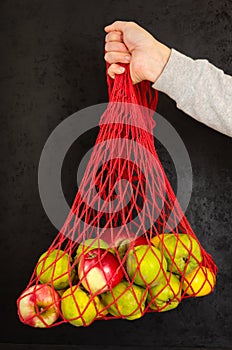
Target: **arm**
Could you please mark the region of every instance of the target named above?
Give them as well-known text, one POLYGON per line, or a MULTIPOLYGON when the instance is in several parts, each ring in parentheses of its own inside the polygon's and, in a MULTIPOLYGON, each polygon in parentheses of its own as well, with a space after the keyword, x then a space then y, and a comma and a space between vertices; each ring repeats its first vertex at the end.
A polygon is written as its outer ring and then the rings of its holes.
POLYGON ((163 92, 176 101, 177 107, 195 119, 222 133, 232 137, 232 77, 228 75, 205 60, 198 59, 194 60, 172 49, 170 57, 161 75, 152 86, 156 89, 163 92))
POLYGON ((130 72, 133 83, 137 83, 143 80, 148 80, 152 82, 154 88, 165 93, 177 102, 177 107, 197 120, 220 132, 232 137, 232 77, 227 75, 221 70, 215 67, 206 60, 194 60, 180 53, 174 49, 169 48, 155 39, 151 34, 133 22, 127 22, 117 21, 105 28, 106 33, 107 31, 105 50, 106 50, 105 59, 111 64, 107 72, 113 79, 116 74, 122 74, 124 70, 119 63, 126 63, 130 64, 130 72))

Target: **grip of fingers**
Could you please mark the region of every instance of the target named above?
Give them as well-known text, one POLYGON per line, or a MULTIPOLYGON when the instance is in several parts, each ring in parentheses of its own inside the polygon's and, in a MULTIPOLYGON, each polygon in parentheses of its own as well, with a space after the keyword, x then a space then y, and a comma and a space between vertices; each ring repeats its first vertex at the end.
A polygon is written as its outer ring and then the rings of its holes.
POLYGON ((113 101, 117 100, 116 96, 119 91, 120 91, 121 95, 126 99, 130 99, 129 98, 128 92, 134 89, 132 81, 130 74, 130 71, 129 64, 120 63, 120 66, 124 68, 124 73, 120 74, 115 74, 115 79, 111 78, 108 72, 110 65, 107 61, 106 63, 107 81, 108 87, 109 101, 113 101))
POLYGON ((111 78, 108 72, 110 65, 107 61, 106 64, 106 76, 108 88, 109 102, 121 102, 137 104, 145 106, 154 111, 155 111, 157 106, 158 100, 158 91, 152 88, 149 81, 143 81, 137 84, 133 84, 130 73, 130 65, 125 63, 120 63, 120 66, 125 68, 124 73, 120 74, 115 74, 115 79, 111 78))

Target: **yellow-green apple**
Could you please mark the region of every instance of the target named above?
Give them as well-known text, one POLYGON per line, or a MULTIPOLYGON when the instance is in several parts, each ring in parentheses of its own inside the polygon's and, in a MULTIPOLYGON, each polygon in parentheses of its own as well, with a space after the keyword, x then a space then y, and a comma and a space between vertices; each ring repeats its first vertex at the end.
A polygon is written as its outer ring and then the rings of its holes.
POLYGON ((104 304, 100 295, 96 296, 94 298, 96 305, 96 306, 98 313, 97 318, 102 318, 108 314, 108 310, 106 306, 104 304))
POLYGON ((141 245, 133 248, 128 251, 126 262, 126 269, 129 276, 133 283, 145 287, 149 285, 151 286, 158 283, 159 279, 163 277, 163 272, 167 271, 167 263, 165 257, 161 253, 159 249, 151 245, 141 245))
POLYGON ((150 289, 148 293, 147 301, 151 309, 159 311, 167 311, 176 308, 179 304, 181 300, 181 287, 179 279, 175 275, 168 272, 166 274, 167 278, 163 277, 157 285, 151 288, 150 289))
POLYGON ((148 291, 141 287, 128 282, 129 281, 123 281, 116 285, 112 290, 102 294, 101 296, 104 304, 108 306, 108 310, 110 314, 118 317, 122 317, 131 320, 137 319, 143 316, 143 312, 144 312, 147 295, 148 291))
POLYGON ((20 296, 17 301, 18 310, 18 314, 21 321, 26 324, 33 327, 43 328, 51 326, 59 317, 59 305, 60 299, 58 293, 51 287, 48 285, 37 284, 39 285, 34 285, 25 290, 20 296))
POLYGON ((214 289, 216 281, 216 276, 213 271, 209 268, 205 266, 199 266, 183 277, 182 282, 182 288, 186 295, 197 297, 204 296, 212 292, 214 289))
POLYGON ((74 286, 66 290, 62 296, 61 303, 61 311, 63 316, 66 321, 75 326, 87 326, 91 324, 100 314, 102 309, 102 305, 97 295, 93 298, 79 286, 74 286))
POLYGON ((75 275, 75 267, 72 266, 72 259, 70 255, 62 250, 56 250, 44 252, 39 259, 36 269, 37 278, 38 277, 40 282, 44 284, 50 284, 56 289, 64 289, 68 287, 72 281, 75 275))
POLYGON ((98 294, 102 293, 112 288, 120 282, 124 276, 122 268, 116 256, 110 252, 103 249, 93 249, 80 257, 78 268, 78 273, 79 279, 85 289, 90 292, 98 294))
POLYGON ((163 240, 161 240, 159 244, 159 248, 161 252, 165 257, 168 263, 168 271, 181 275, 183 274, 187 274, 193 270, 194 268, 198 267, 202 260, 201 248, 199 244, 196 239, 191 236, 187 234, 183 234, 179 233, 178 235, 174 234, 165 236, 163 240))

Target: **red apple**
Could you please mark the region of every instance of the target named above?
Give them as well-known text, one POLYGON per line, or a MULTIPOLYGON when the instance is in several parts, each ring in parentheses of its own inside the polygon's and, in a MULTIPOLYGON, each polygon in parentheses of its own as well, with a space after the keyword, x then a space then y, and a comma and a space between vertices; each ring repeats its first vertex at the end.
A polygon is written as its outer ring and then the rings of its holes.
POLYGON ((131 246, 134 247, 142 245, 147 245, 149 244, 148 239, 144 236, 140 236, 134 240, 132 239, 130 243, 131 246))
POLYGON ((54 323, 58 319, 59 315, 59 301, 60 299, 58 294, 53 288, 48 285, 37 284, 39 285, 34 285, 25 290, 18 299, 18 314, 21 321, 29 326, 43 328, 47 327, 54 323))
POLYGON ((81 256, 78 268, 78 272, 79 278, 82 284, 87 291, 98 294, 105 292, 117 285, 122 279, 124 275, 123 271, 117 258, 110 252, 103 249, 94 249, 81 256))

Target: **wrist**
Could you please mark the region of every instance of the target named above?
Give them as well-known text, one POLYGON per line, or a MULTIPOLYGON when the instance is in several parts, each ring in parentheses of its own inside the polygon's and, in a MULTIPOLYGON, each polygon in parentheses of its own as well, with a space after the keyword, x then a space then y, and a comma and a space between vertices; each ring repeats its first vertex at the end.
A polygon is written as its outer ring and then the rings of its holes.
POLYGON ((149 65, 150 66, 149 79, 152 83, 155 83, 162 73, 164 69, 167 64, 171 54, 171 49, 163 44, 159 43, 159 46, 156 45, 156 46, 151 54, 151 61, 149 65))

